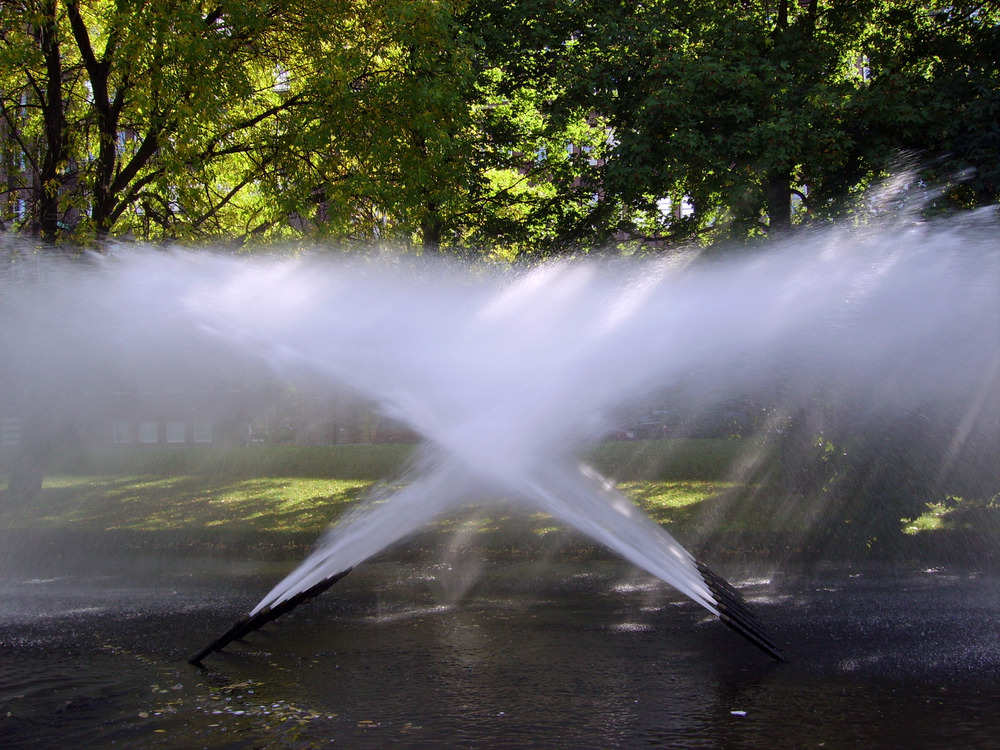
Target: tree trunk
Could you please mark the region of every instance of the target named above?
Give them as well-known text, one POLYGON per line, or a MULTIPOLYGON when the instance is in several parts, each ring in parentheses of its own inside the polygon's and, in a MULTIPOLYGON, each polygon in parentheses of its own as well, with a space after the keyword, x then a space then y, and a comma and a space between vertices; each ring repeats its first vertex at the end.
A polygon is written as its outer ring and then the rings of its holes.
MULTIPOLYGON (((98 135, 98 151, 94 164, 93 199, 91 205, 91 218, 99 241, 106 237, 113 223, 112 214, 115 204, 112 184, 115 174, 119 120, 124 93, 118 90, 113 99, 109 88, 111 64, 117 49, 118 29, 113 26, 109 31, 102 58, 98 59, 92 45, 90 34, 76 1, 67 2, 67 13, 75 41, 91 85, 92 105, 95 112, 98 135)), ((127 70, 123 78, 128 79, 127 70)))
POLYGON ((764 186, 767 212, 769 220, 769 230, 772 235, 786 230, 791 227, 791 191, 790 186, 791 180, 789 172, 768 175, 764 186))
POLYGON ((441 241, 444 227, 441 219, 434 206, 429 206, 421 221, 421 235, 423 247, 425 251, 436 252, 440 250, 441 241))
POLYGON ((62 92, 62 67, 56 2, 51 0, 43 5, 43 17, 37 32, 38 40, 45 62, 45 82, 44 99, 41 103, 45 133, 45 154, 39 166, 38 178, 35 187, 35 201, 37 209, 35 233, 44 239, 53 240, 58 236, 60 195, 64 178, 62 173, 69 160, 69 146, 62 92))

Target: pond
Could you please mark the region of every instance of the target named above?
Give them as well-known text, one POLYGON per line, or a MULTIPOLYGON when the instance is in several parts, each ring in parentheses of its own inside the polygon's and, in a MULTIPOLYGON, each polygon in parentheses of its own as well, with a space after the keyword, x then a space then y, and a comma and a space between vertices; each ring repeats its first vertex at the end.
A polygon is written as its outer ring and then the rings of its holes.
POLYGON ((720 568, 747 596, 787 654, 788 663, 775 663, 672 589, 615 559, 432 562, 383 556, 358 568, 328 593, 206 659, 204 671, 186 664, 186 658, 223 631, 295 563, 138 555, 89 563, 73 560, 23 567, 0 582, 0 745, 6 748, 79 747, 247 748, 286 747, 624 748, 639 747, 710 748, 987 747, 1000 733, 1000 585, 995 574, 932 568, 834 565, 809 570, 720 568))

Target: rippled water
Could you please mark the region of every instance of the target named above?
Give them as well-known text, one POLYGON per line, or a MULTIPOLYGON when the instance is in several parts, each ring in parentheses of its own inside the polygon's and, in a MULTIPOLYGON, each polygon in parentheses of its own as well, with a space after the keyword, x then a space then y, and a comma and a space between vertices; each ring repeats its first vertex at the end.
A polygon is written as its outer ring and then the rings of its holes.
POLYGON ((691 748, 790 747, 988 747, 1000 729, 1000 583, 995 575, 867 567, 827 569, 808 573, 727 571, 747 593, 791 659, 776 665, 666 586, 618 561, 483 564, 474 583, 458 567, 384 560, 365 565, 319 599, 206 660, 205 672, 190 667, 183 660, 242 613, 276 571, 262 565, 190 561, 154 566, 89 571, 53 578, 22 576, 0 586, 0 746, 7 747, 229 747, 668 747, 691 748))

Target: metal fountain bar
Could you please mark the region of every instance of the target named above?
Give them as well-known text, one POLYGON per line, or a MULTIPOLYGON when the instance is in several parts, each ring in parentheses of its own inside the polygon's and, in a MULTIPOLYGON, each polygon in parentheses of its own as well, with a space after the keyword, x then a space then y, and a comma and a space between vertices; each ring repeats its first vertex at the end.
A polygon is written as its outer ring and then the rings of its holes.
MULTIPOLYGON (((700 561, 695 561, 698 570, 710 591, 719 611, 718 617, 727 626, 777 661, 786 661, 781 650, 764 632, 757 618, 741 594, 730 584, 700 561)), ((351 572, 350 568, 327 578, 272 607, 268 606, 253 615, 247 615, 237 621, 232 627, 211 643, 188 659, 188 663, 204 669, 203 660, 211 653, 222 650, 234 640, 239 640, 300 605, 323 593, 351 572)))
POLYGON ((194 666, 203 667, 202 660, 213 652, 220 651, 234 640, 241 640, 247 635, 295 608, 321 594, 347 575, 352 569, 348 569, 326 578, 314 585, 272 607, 268 606, 253 615, 247 615, 239 620, 221 636, 200 651, 190 657, 187 661, 194 666))
POLYGON ((730 628, 778 661, 786 661, 780 648, 766 636, 756 616, 740 593, 730 584, 700 561, 694 561, 711 593, 719 610, 719 619, 730 628))

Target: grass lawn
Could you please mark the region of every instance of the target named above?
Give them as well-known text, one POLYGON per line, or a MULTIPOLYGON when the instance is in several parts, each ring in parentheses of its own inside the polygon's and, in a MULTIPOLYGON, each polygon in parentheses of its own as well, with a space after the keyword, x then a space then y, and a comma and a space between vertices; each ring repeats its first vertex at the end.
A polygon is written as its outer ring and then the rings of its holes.
POLYGON ((172 531, 221 528, 248 534, 264 532, 319 533, 341 514, 348 505, 364 494, 372 482, 359 480, 300 478, 256 478, 225 480, 196 476, 170 477, 98 475, 94 476, 57 476, 45 478, 42 494, 29 504, 9 507, 0 514, 1 524, 9 529, 28 528, 66 529, 73 527, 82 531, 172 531))
MULTIPOLYGON (((289 477, 224 480, 195 476, 164 477, 101 475, 77 476, 47 476, 41 494, 29 503, 7 503, 0 507, 0 528, 8 530, 52 530, 156 532, 224 529, 229 534, 289 533, 319 535, 374 484, 370 481, 289 477)), ((627 483, 619 487, 658 522, 677 525, 689 521, 695 506, 735 486, 730 483, 713 481, 663 480, 627 483)), ((541 533, 554 527, 544 514, 534 514, 541 533)), ((478 520, 485 530, 500 518, 478 520)), ((458 521, 441 521, 442 528, 453 528, 458 521)))
MULTIPOLYGON (((397 445, 318 448, 261 448, 206 451, 124 451, 60 456, 50 463, 40 495, 26 502, 0 496, 0 533, 63 531, 85 534, 128 535, 133 543, 155 546, 234 546, 259 544, 261 539, 298 538, 298 547, 318 537, 383 476, 392 477, 405 463, 413 447, 397 445)), ((658 522, 671 525, 672 530, 692 520, 694 508, 734 487, 721 479, 692 479, 686 475, 721 473, 720 465, 732 448, 712 446, 709 440, 695 446, 660 441, 655 444, 612 445, 594 458, 602 470, 630 476, 662 475, 656 479, 632 479, 619 486, 658 522), (665 451, 687 455, 678 465, 684 478, 662 478, 665 451)), ((546 514, 537 513, 511 520, 505 510, 487 507, 483 515, 448 517, 437 523, 433 530, 447 534, 473 525, 485 541, 501 529, 508 545, 512 536, 541 537, 560 530, 546 514)))
MULTIPOLYGON (((226 554, 238 549, 300 554, 381 478, 395 476, 412 452, 410 445, 320 447, 316 448, 258 448, 209 451, 141 451, 61 456, 49 466, 40 495, 21 501, 0 493, 0 536, 29 535, 43 537, 50 532, 90 535, 148 548, 226 554)), ((734 483, 725 474, 738 449, 738 441, 638 441, 602 446, 589 458, 603 474, 618 478, 617 487, 696 554, 768 556, 796 553, 811 525, 811 502, 790 502, 780 506, 754 503, 754 487, 734 483)), ((480 513, 453 514, 437 522, 421 536, 432 545, 436 535, 464 532, 472 543, 490 550, 530 550, 539 539, 560 539, 565 530, 544 514, 510 514, 506 509, 487 505, 480 513)), ((974 507, 961 503, 929 507, 927 514, 904 524, 908 548, 952 552, 958 547, 993 550, 999 533, 997 507, 974 507)))
MULTIPOLYGON (((315 532, 324 528, 377 481, 397 476, 414 451, 410 444, 313 447, 266 447, 219 449, 133 449, 67 453, 47 462, 42 496, 18 507, 9 503, 0 506, 0 523, 9 528, 30 525, 79 525, 94 529, 159 530, 191 526, 206 527, 229 524, 251 531, 315 532)), ((664 521, 679 520, 671 511, 685 508, 731 485, 724 481, 727 468, 738 450, 738 440, 662 440, 603 444, 586 456, 599 471, 618 480, 623 490, 664 521)))

